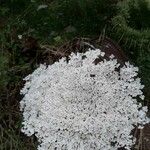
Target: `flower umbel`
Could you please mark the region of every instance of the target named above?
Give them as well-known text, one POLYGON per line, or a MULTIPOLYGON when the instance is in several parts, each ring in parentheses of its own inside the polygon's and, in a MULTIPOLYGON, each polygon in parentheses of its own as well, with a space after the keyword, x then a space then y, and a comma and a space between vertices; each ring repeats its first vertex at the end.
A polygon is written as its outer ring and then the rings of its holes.
POLYGON ((126 63, 122 68, 114 57, 110 57, 110 60, 103 60, 96 65, 92 62, 99 56, 104 57, 104 53, 100 49, 90 50, 84 53, 71 54, 69 62, 66 62, 65 58, 63 58, 53 64, 48 66, 42 65, 31 74, 24 79, 26 83, 24 87, 20 92, 25 96, 20 103, 21 111, 23 111, 23 125, 22 132, 29 136, 35 134, 40 143, 37 150, 112 150, 116 150, 121 147, 124 147, 129 150, 135 141, 130 133, 134 129, 135 125, 140 127, 149 121, 146 116, 147 108, 145 107, 142 108, 141 104, 137 103, 137 98, 143 98, 142 90, 144 86, 140 82, 140 78, 137 77, 138 68, 131 65, 132 64, 126 63), (86 56, 84 60, 82 56, 86 56))

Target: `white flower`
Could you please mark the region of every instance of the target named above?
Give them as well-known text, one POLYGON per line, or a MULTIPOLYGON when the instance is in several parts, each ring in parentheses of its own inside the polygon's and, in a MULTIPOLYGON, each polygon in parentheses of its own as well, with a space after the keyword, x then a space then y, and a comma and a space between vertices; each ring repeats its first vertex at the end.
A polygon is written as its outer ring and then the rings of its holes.
POLYGON ((125 147, 127 150, 131 149, 131 147, 136 141, 130 133, 134 128, 134 126, 139 124, 140 127, 149 122, 148 118, 146 116, 147 108, 138 104, 136 98, 139 97, 144 97, 142 92, 143 86, 140 82, 140 79, 136 77, 139 69, 127 63, 121 69, 116 59, 105 60, 100 62, 96 65, 92 62, 99 56, 104 56, 104 54, 100 49, 90 50, 85 53, 71 54, 69 64, 63 57, 59 62, 55 62, 54 64, 47 67, 45 65, 41 65, 31 74, 25 78, 26 83, 24 87, 20 92, 25 96, 20 103, 20 107, 23 112, 23 126, 22 131, 29 136, 35 134, 40 143, 38 150, 55 150, 56 148, 59 150, 116 150, 121 147, 125 147), (84 55, 86 58, 82 59, 84 55), (115 71, 120 69, 120 71, 115 71))
POLYGON ((22 40, 20 39, 22 39, 22 35, 18 35, 18 39, 22 40))
POLYGON ((48 5, 46 5, 42 4, 44 5, 39 5, 37 9, 37 11, 42 10, 40 9, 44 9, 48 7, 48 5))
POLYGON ((116 58, 115 57, 112 53, 110 56, 110 59, 116 58))

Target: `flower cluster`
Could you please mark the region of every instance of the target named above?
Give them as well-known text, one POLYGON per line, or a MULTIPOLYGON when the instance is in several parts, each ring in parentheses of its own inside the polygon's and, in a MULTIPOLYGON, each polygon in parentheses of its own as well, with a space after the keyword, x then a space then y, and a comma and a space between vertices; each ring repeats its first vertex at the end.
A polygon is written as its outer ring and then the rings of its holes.
POLYGON ((133 66, 127 62, 122 68, 112 56, 109 61, 104 59, 96 65, 93 63, 96 58, 100 57, 104 57, 105 53, 98 49, 93 50, 89 49, 86 53, 71 54, 69 62, 66 62, 65 58, 63 58, 53 64, 48 66, 42 65, 25 78, 26 83, 21 92, 24 96, 20 103, 21 111, 23 111, 23 125, 22 132, 29 136, 35 134, 39 141, 38 150, 116 150, 121 147, 130 150, 135 141, 131 133, 135 126, 147 124, 149 120, 146 116, 147 108, 136 102, 138 98, 145 99, 142 92, 143 86, 140 82, 140 78, 137 77, 138 68, 133 66))

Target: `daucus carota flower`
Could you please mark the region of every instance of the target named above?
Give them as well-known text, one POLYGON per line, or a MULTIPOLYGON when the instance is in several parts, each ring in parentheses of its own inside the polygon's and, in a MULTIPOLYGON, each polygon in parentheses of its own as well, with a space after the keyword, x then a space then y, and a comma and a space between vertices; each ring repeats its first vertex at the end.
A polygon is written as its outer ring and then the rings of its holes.
POLYGON ((121 147, 123 147, 129 150, 135 141, 131 133, 135 126, 142 126, 149 121, 146 116, 147 108, 141 106, 141 104, 137 103, 137 98, 143 98, 142 90, 144 86, 140 82, 140 78, 137 77, 138 68, 133 66, 127 62, 122 68, 114 57, 110 57, 110 60, 103 60, 96 65, 92 62, 99 56, 104 58, 104 53, 100 49, 90 50, 85 53, 71 54, 69 62, 66 62, 65 58, 63 58, 53 64, 48 66, 42 65, 25 78, 26 83, 21 92, 24 96, 20 103, 21 111, 23 111, 23 125, 22 132, 29 136, 35 134, 39 141, 38 150, 116 150, 121 147))

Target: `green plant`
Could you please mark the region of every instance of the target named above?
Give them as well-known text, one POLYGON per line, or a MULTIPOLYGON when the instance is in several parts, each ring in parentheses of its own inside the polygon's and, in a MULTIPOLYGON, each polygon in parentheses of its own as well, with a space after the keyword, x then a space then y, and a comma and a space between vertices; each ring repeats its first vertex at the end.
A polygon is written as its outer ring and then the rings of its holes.
POLYGON ((144 82, 147 86, 150 84, 150 78, 149 80, 150 74, 150 47, 150 42, 149 44, 150 38, 150 17, 149 19, 150 13, 150 9, 149 4, 147 0, 126 0, 128 1, 123 1, 118 3, 119 10, 118 11, 118 15, 114 16, 112 20, 112 25, 111 36, 118 41, 118 42, 126 52, 129 57, 130 57, 132 61, 138 65, 140 69, 140 73, 144 82))
POLYGON ((7 74, 8 64, 8 58, 7 57, 2 55, 1 53, 0 56, 0 87, 3 87, 1 86, 5 87, 7 84, 8 79, 6 78, 8 78, 7 74))
POLYGON ((75 0, 77 1, 71 0, 57 0, 55 4, 55 6, 52 12, 53 16, 53 19, 55 19, 55 22, 52 23, 58 22, 54 28, 56 29, 57 28, 61 30, 65 27, 70 25, 76 27, 79 35, 99 34, 106 24, 107 23, 108 23, 110 18, 115 14, 115 7, 114 2, 113 2, 110 0, 106 2, 105 0, 92 0, 94 1, 86 0, 75 0))

